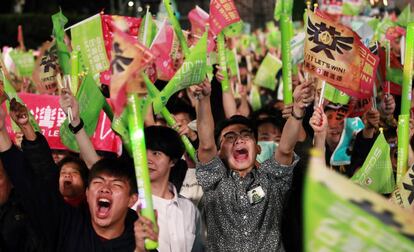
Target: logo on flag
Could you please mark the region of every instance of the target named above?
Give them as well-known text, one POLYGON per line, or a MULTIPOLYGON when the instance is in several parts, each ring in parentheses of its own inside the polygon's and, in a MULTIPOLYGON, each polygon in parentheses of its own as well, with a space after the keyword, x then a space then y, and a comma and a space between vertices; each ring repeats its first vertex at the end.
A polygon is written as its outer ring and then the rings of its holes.
POLYGON ((310 50, 316 53, 318 53, 323 50, 327 57, 335 61, 335 59, 331 51, 335 51, 339 53, 339 54, 343 54, 342 50, 350 51, 352 48, 352 44, 354 41, 354 37, 347 37, 341 36, 341 32, 338 32, 334 26, 327 26, 327 24, 323 22, 313 24, 309 17, 308 20, 308 27, 307 32, 309 36, 309 40, 314 42, 316 45, 310 50))

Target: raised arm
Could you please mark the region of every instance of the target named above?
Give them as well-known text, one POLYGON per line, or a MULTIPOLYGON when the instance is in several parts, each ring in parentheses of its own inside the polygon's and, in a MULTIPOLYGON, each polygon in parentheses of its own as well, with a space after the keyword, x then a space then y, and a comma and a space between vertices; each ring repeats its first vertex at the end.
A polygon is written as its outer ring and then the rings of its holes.
POLYGON ((324 112, 322 107, 317 107, 314 111, 313 115, 310 119, 310 125, 314 131, 314 148, 316 148, 320 150, 321 150, 323 154, 325 151, 325 143, 327 132, 328 125, 327 118, 324 112))
POLYGON ((275 158, 278 163, 285 165, 289 165, 293 162, 294 148, 297 142, 301 127, 305 111, 306 106, 312 103, 314 95, 314 88, 311 81, 308 81, 296 87, 294 93, 294 98, 295 98, 292 110, 292 114, 287 121, 284 127, 279 145, 275 153, 275 158))
MULTIPOLYGON (((81 155, 86 164, 89 169, 101 158, 96 152, 92 143, 83 126, 75 135, 76 140, 79 146, 80 152, 81 155)), ((72 127, 76 127, 81 124, 81 119, 79 113, 79 105, 75 97, 71 94, 69 90, 64 88, 62 90, 62 94, 59 101, 62 109, 67 114, 69 106, 71 108, 72 112, 73 119, 71 123, 72 127)))
MULTIPOLYGON (((233 85, 231 84, 229 89, 226 91, 223 90, 222 97, 224 113, 226 118, 230 118, 232 116, 236 114, 237 110, 236 102, 234 96, 231 86, 233 85)), ((217 66, 217 71, 215 75, 217 80, 221 83, 223 81, 224 77, 221 73, 221 69, 220 66, 217 66)))
POLYGON ((197 125, 197 130, 199 139, 198 158, 202 163, 207 163, 215 157, 217 153, 217 149, 215 144, 214 133, 214 122, 211 109, 210 102, 211 86, 208 80, 206 80, 195 88, 195 93, 198 98, 196 103, 197 125))

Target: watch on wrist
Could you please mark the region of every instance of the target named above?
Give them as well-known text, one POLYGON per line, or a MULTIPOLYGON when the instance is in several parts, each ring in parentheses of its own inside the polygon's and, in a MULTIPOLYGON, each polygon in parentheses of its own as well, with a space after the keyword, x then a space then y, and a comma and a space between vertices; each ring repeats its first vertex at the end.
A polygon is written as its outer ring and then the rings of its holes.
POLYGON ((297 120, 302 120, 303 119, 305 115, 305 110, 302 116, 299 116, 295 114, 294 109, 295 108, 292 108, 292 112, 291 113, 292 117, 293 117, 297 120))
POLYGON ((72 126, 69 122, 68 126, 69 130, 74 134, 76 134, 83 128, 84 124, 83 120, 80 117, 80 122, 76 127, 72 126))

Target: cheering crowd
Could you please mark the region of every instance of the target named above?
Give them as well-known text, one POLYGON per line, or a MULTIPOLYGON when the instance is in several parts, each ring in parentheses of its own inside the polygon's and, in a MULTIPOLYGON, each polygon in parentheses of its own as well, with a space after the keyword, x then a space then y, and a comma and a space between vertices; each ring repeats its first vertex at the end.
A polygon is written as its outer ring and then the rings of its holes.
MULTIPOLYGON (((379 13, 378 20, 390 20, 391 25, 383 29, 371 28, 370 45, 355 44, 356 32, 353 41, 328 32, 331 39, 338 39, 339 47, 332 51, 321 47, 327 45, 319 18, 326 18, 330 24, 341 26, 341 18, 333 18, 319 10, 317 18, 309 8, 301 46, 302 58, 292 54, 294 71, 289 79, 282 75, 283 54, 278 29, 272 21, 264 31, 226 36, 223 44, 219 44, 220 34, 204 35, 207 47, 214 43, 212 50, 204 49, 205 62, 191 70, 187 63, 203 38, 193 31, 184 33, 189 49, 177 41, 177 50, 169 60, 170 74, 155 63, 162 55, 154 53, 153 59, 145 61, 148 48, 135 58, 128 58, 125 52, 133 51, 113 37, 108 56, 111 81, 109 86, 93 76, 93 87, 114 112, 111 117, 102 105, 97 114, 86 114, 93 104, 98 102, 97 96, 87 93, 79 96, 88 79, 81 70, 71 82, 81 86, 62 85, 62 76, 66 75, 63 46, 69 55, 76 50, 67 34, 61 37, 54 26, 54 41, 46 43, 38 50, 31 75, 23 76, 22 70, 4 48, 1 62, 2 80, 0 91, 0 251, 293 251, 304 251, 303 222, 303 184, 312 147, 323 154, 327 168, 343 175, 358 184, 358 176, 365 168, 378 139, 385 136, 387 145, 380 178, 371 176, 365 187, 390 200, 396 186, 398 133, 397 120, 401 110, 401 83, 391 77, 390 66, 402 70, 402 42, 407 34, 407 28, 399 23, 394 13, 379 13), (376 60, 368 95, 364 94, 359 78, 367 68, 349 68, 359 74, 356 89, 337 76, 331 84, 328 74, 323 77, 312 65, 309 54, 319 52, 324 60, 351 51, 361 47, 376 60), (25 104, 24 94, 35 97, 56 97, 66 118, 62 125, 78 147, 77 152, 70 147, 56 148, 37 117, 32 116, 34 109, 25 104), (119 150, 100 149, 92 139, 95 128, 89 122, 97 119, 102 108, 112 121, 112 130, 118 134, 112 141, 122 140, 119 150), (154 105, 174 77, 186 66, 191 74, 202 73, 195 81, 184 74, 178 83, 184 87, 169 95, 160 110, 154 105), (139 93, 138 99, 148 101, 135 116, 143 120, 143 129, 134 129, 130 93, 139 93), (127 120, 126 138, 115 129, 114 121, 127 120), (270 70, 264 70, 268 58, 281 62, 280 67, 270 64, 270 70), (162 91, 153 101, 149 84, 162 91), (220 46, 225 46, 227 60, 220 60, 220 46), (141 183, 146 169, 149 175, 148 188, 141 183), (291 102, 286 102, 288 95, 286 81, 291 83, 291 102), (125 92, 122 110, 118 114, 121 92, 125 92), (320 50, 309 49, 308 40, 320 46, 320 50), (121 75, 129 71, 148 74, 142 75, 121 75), (123 86, 116 89, 114 83, 119 80, 123 86), (155 213, 155 221, 151 216, 152 207, 155 213), (48 63, 51 71, 44 71, 48 63)), ((139 34, 148 28, 138 28, 135 35, 130 37, 132 28, 117 27, 112 30, 126 41, 138 38, 145 47, 146 41, 139 34)), ((409 124, 407 168, 414 164, 414 120, 410 119, 409 124)), ((348 61, 365 62, 366 58, 347 59, 336 60, 346 65, 348 61)), ((139 23, 143 27, 149 23, 144 17, 139 23)), ((21 43, 14 51, 25 51, 21 43)), ((80 52, 84 62, 88 57, 80 52)))

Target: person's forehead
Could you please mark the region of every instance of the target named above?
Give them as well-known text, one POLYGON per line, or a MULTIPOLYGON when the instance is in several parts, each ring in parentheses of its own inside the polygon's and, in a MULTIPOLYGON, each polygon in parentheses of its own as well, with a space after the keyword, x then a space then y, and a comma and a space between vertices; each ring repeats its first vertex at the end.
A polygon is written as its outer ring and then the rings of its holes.
POLYGON ((97 179, 106 181, 110 182, 114 182, 117 181, 122 182, 128 184, 127 179, 123 177, 110 175, 105 173, 100 173, 102 174, 98 174, 91 180, 93 180, 97 179))
POLYGON ((249 127, 243 124, 233 124, 231 125, 230 125, 226 127, 222 130, 222 135, 227 134, 225 133, 233 131, 236 132, 240 132, 242 130, 246 129, 250 129, 249 127))
POLYGON ((258 131, 267 131, 271 130, 273 131, 278 129, 278 127, 272 123, 270 122, 266 122, 261 124, 258 126, 258 131))
POLYGON ((184 112, 180 112, 175 114, 174 115, 175 119, 178 120, 189 120, 189 118, 190 118, 188 113, 184 112))

